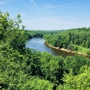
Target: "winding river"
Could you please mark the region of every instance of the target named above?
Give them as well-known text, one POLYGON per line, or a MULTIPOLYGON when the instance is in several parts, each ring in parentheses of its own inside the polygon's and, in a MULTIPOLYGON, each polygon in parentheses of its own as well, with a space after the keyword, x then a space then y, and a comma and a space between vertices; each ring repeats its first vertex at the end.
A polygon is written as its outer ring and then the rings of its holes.
POLYGON ((63 51, 58 50, 54 49, 51 48, 47 46, 44 39, 40 38, 33 38, 29 40, 28 39, 26 46, 28 48, 34 49, 41 52, 46 52, 51 53, 51 54, 56 56, 60 56, 60 55, 64 57, 69 56, 73 56, 74 54, 63 51))

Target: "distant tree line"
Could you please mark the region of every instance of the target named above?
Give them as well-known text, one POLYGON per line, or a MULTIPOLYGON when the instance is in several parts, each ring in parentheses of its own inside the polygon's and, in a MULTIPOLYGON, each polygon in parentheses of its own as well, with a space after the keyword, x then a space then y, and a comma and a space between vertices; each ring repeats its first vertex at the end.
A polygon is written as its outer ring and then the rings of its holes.
POLYGON ((25 30, 25 32, 28 40, 29 39, 30 39, 34 37, 38 37, 43 38, 45 34, 57 34, 57 33, 62 31, 57 30, 49 31, 51 30, 25 30))
POLYGON ((88 49, 87 54, 90 54, 90 28, 77 28, 75 29, 63 30, 63 31, 57 34, 46 34, 44 37, 46 41, 47 42, 52 45, 56 47, 63 48, 74 51, 79 51, 80 47, 77 46, 81 46, 83 49, 83 47, 88 49))

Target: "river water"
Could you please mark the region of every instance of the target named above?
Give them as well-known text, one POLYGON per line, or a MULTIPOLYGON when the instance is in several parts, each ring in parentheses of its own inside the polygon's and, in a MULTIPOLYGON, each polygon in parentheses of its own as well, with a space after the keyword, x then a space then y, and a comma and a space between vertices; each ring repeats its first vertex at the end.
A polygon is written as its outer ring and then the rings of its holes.
POLYGON ((64 57, 69 56, 73 56, 74 54, 62 51, 54 49, 53 49, 49 47, 45 44, 45 40, 41 38, 33 38, 29 40, 28 39, 26 46, 28 48, 36 50, 42 52, 46 52, 51 53, 51 54, 56 56, 60 56, 60 55, 64 57))

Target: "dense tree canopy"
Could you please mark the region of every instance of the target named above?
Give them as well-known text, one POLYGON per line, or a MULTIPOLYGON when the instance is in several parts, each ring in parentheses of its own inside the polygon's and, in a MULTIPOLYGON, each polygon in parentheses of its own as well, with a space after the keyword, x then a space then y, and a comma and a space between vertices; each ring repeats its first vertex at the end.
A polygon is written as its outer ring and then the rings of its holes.
POLYGON ((47 43, 48 43, 56 47, 68 49, 72 51, 76 51, 81 52, 85 54, 89 54, 90 56, 90 28, 75 28, 77 29, 64 30, 60 32, 57 34, 53 34, 49 35, 51 34, 46 34, 44 37, 47 43))
MULTIPOLYGON (((16 21, 11 19, 10 18, 9 13, 4 13, 0 12, 0 90, 86 90, 84 89, 89 90, 90 86, 90 59, 87 58, 83 56, 78 56, 78 55, 73 57, 69 56, 65 58, 64 58, 60 56, 54 56, 48 53, 44 52, 41 53, 30 49, 25 47, 25 43, 27 38, 29 31, 28 32, 23 30, 24 28, 24 26, 21 30, 19 24, 21 23, 21 19, 19 14, 16 21)), ((49 43, 56 46, 58 45, 66 47, 65 43, 66 44, 68 45, 68 40, 72 40, 69 42, 73 42, 77 43, 77 41, 77 40, 72 38, 76 38, 75 37, 69 33, 71 35, 71 39, 68 35, 68 38, 64 37, 68 34, 67 33, 64 35, 64 32, 62 32, 64 36, 62 36, 59 32, 57 34, 56 32, 52 33, 51 32, 47 34, 45 34, 46 41, 51 42, 49 43), (56 42, 56 40, 62 39, 60 38, 64 39, 60 45, 60 41, 56 42), (53 37, 54 35, 55 39, 51 37, 53 37)), ((89 28, 87 29, 85 28, 86 31, 85 31, 84 36, 86 35, 87 37, 89 34, 89 28)), ((85 37, 85 43, 82 45, 86 44, 86 40, 88 42, 87 45, 88 47, 89 39, 90 38, 85 37)), ((84 30, 82 32, 81 28, 80 30, 81 34, 84 30)), ((81 43, 78 43, 79 44, 81 45, 81 43)), ((80 39, 82 38, 79 38, 78 40, 80 39)), ((78 37, 81 35, 77 36, 78 37)), ((81 37, 84 38, 83 36, 81 37)))

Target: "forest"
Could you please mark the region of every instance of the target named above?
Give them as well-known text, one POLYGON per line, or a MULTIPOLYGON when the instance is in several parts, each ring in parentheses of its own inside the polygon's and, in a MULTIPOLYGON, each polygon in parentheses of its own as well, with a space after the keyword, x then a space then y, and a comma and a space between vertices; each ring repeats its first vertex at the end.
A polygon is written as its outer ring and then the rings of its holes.
POLYGON ((58 49, 63 48, 71 51, 80 52, 83 54, 86 54, 90 55, 90 27, 88 28, 87 28, 83 27, 85 28, 80 28, 72 29, 64 30, 60 32, 57 34, 53 34, 49 35, 51 34, 46 34, 44 37, 46 41, 46 42, 55 47, 56 47, 60 48, 58 49))
POLYGON ((46 42, 56 47, 62 48, 79 51, 80 47, 83 49, 85 48, 87 54, 90 54, 89 50, 90 46, 90 37, 89 39, 90 33, 90 28, 80 28, 68 30, 54 31, 46 32, 48 31, 32 31, 24 30, 24 26, 23 25, 21 29, 20 26, 21 22, 22 22, 20 14, 17 15, 16 20, 11 19, 9 14, 8 12, 4 13, 0 12, 0 90, 90 90, 90 59, 83 56, 79 55, 78 54, 72 57, 70 56, 66 56, 68 57, 64 58, 60 56, 54 56, 48 53, 44 52, 41 53, 31 49, 25 47, 27 39, 29 39, 35 37, 40 37, 45 38, 46 42))

